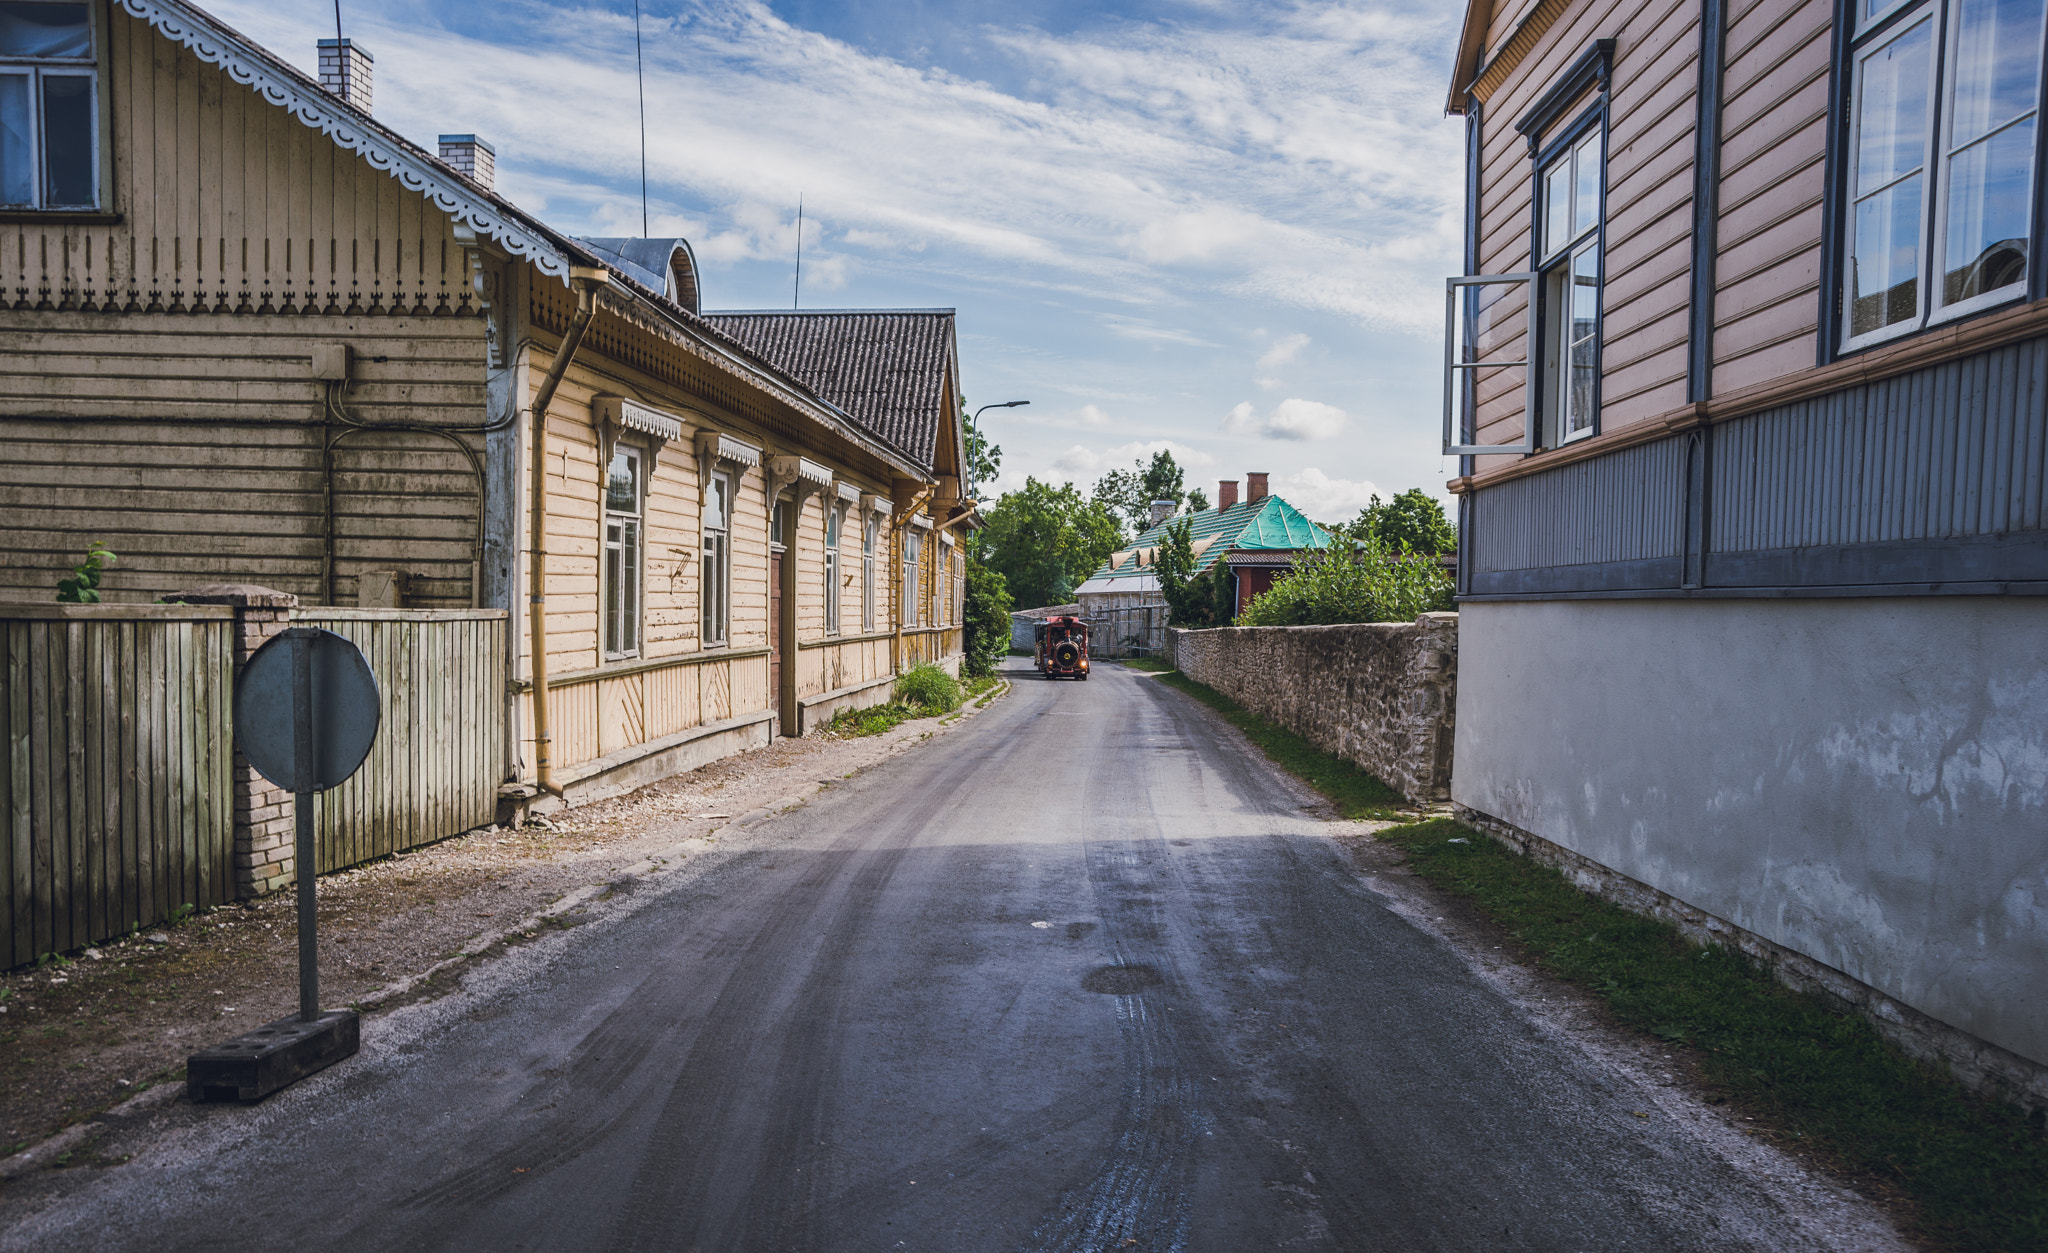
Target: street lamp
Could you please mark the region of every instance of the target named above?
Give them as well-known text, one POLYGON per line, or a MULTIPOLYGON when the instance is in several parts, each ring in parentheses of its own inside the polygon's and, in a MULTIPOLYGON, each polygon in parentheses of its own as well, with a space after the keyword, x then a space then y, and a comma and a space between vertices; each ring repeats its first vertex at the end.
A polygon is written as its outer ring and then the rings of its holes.
POLYGON ((969 451, 968 473, 962 477, 967 480, 967 496, 972 499, 976 484, 972 483, 972 475, 978 464, 979 444, 982 438, 979 430, 978 421, 981 414, 991 408, 1013 408, 1031 404, 1028 400, 1011 401, 985 405, 974 411, 969 424, 973 433, 974 445, 969 451))

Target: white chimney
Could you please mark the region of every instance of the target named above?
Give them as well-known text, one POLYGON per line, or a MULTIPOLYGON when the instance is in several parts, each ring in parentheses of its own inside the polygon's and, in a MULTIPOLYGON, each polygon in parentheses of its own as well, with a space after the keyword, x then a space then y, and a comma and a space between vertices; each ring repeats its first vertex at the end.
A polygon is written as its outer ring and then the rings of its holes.
POLYGON ((318 40, 319 71, 321 86, 367 114, 372 110, 372 56, 368 51, 343 38, 318 40))
POLYGON ((486 191, 494 191, 495 157, 494 147, 474 134, 439 135, 438 143, 440 159, 486 191))

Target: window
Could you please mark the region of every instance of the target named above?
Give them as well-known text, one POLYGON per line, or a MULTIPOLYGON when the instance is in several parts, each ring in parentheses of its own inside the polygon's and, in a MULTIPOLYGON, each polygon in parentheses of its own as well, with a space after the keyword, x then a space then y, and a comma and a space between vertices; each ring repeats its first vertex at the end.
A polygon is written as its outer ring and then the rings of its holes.
POLYGON ((824 614, 826 635, 840 634, 840 611, 841 561, 839 552, 842 510, 835 506, 827 506, 825 520, 824 561, 824 614))
POLYGON ((90 6, 83 3, 55 3, 0 0, 0 206, 19 208, 76 209, 97 207, 98 135, 96 120, 96 75, 90 6))
POLYGON ((862 539, 862 633, 871 633, 875 631, 876 552, 879 523, 871 514, 864 523, 862 539))
POLYGON ((2037 117, 2043 57, 2044 0, 1924 0, 1917 4, 1863 0, 1852 55, 1840 316, 1842 348, 1855 349, 2023 296, 2026 290, 2032 239, 2037 117))
POLYGON ((922 536, 915 527, 906 527, 903 539, 903 563, 900 620, 904 626, 922 626, 921 602, 920 555, 922 536))
POLYGON ((642 469, 641 450, 621 445, 616 447, 608 470, 603 503, 604 550, 603 555, 603 623, 604 655, 609 658, 635 657, 640 649, 642 469))
POLYGON ((730 532, 736 483, 729 473, 712 473, 704 497, 702 523, 702 574, 700 582, 702 641, 707 646, 727 643, 729 623, 731 550, 730 532))
POLYGON ((1541 210, 1541 247, 1537 249, 1544 332, 1541 402, 1545 444, 1554 447, 1594 433, 1597 419, 1600 327, 1603 137, 1597 123, 1590 132, 1570 142, 1541 166, 1538 179, 1541 210))

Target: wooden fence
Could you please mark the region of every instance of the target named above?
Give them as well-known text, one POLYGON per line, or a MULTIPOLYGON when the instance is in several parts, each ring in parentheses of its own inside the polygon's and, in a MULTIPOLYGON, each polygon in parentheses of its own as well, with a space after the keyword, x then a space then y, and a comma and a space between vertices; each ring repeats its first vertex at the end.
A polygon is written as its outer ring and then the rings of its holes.
POLYGON ((207 606, 0 604, 0 740, 7 752, 0 785, 0 969, 91 944, 167 918, 184 905, 207 908, 233 896, 230 701, 235 623, 230 609, 207 606))
POLYGON ((322 796, 318 804, 319 871, 323 873, 438 840, 495 821, 498 784, 506 775, 507 615, 503 610, 412 610, 309 608, 293 611, 294 623, 329 629, 350 639, 363 651, 379 683, 382 723, 369 756, 354 778, 322 796))

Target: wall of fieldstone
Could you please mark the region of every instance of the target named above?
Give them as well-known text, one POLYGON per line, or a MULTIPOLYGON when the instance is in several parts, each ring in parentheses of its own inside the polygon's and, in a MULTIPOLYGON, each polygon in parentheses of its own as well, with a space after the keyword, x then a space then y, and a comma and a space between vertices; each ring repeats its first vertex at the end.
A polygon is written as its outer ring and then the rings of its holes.
POLYGON ((1242 627, 1170 631, 1170 661, 1186 676, 1227 696, 1254 714, 1302 735, 1323 750, 1356 763, 1417 804, 1448 799, 1453 755, 1459 617, 1454 613, 1430 613, 1411 622, 1288 627, 1242 627))

